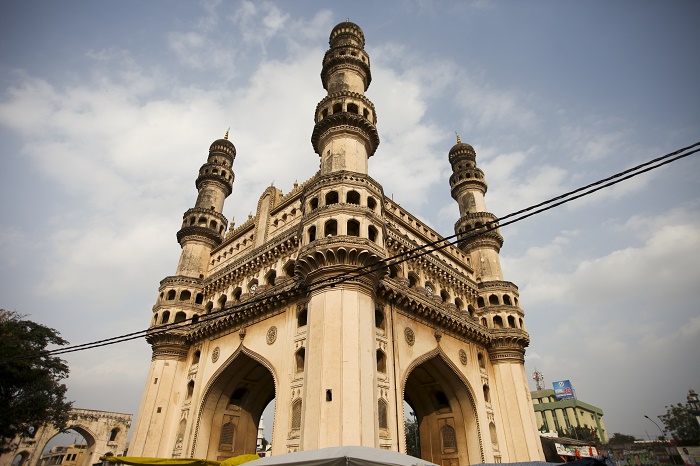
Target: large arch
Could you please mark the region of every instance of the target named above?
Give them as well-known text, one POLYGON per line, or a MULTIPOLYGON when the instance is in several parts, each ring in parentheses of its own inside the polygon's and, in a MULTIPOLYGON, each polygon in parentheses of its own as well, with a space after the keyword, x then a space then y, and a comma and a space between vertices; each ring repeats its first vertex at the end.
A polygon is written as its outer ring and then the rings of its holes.
POLYGON ((403 381, 403 388, 404 399, 413 409, 417 418, 421 452, 421 458, 438 464, 455 464, 464 465, 482 463, 484 459, 479 425, 473 393, 468 384, 451 363, 438 349, 417 359, 409 368, 403 381))
POLYGON ((270 364, 260 356, 241 347, 226 363, 211 380, 205 390, 195 428, 194 443, 191 450, 191 456, 221 460, 232 456, 255 453, 259 422, 264 409, 276 396, 276 383, 270 364))

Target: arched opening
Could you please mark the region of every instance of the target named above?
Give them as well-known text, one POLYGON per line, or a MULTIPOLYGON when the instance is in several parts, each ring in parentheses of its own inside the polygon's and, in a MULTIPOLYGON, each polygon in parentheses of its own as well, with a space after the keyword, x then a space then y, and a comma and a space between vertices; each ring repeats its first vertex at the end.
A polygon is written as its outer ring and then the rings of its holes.
POLYGON ((487 327, 487 319, 484 317, 482 317, 480 321, 480 322, 482 326, 487 327))
MULTIPOLYGON (((96 440, 89 431, 79 426, 69 426, 69 429, 59 433, 50 438, 42 450, 41 455, 37 464, 45 466, 61 465, 68 466, 89 466, 92 462, 96 440)), ((119 428, 115 428, 110 433, 111 436, 117 430, 115 441, 119 440, 119 428)), ((25 460, 29 462, 29 454, 25 460)), ((24 466, 27 466, 28 462, 23 462, 24 466)))
POLYGON ((360 194, 356 191, 352 190, 347 193, 346 197, 346 201, 348 204, 352 204, 359 205, 360 203, 360 194))
POLYGON ((167 296, 167 300, 174 300, 176 296, 176 292, 173 288, 172 290, 169 290, 167 296))
POLYGON ((340 103, 335 103, 334 105, 333 103, 332 109, 334 114, 342 112, 342 104, 340 103))
POLYGON ((211 301, 209 301, 205 307, 205 310, 208 315, 212 310, 213 308, 213 302, 211 301))
POLYGON ((180 301, 189 301, 191 298, 191 292, 188 290, 183 290, 180 294, 180 301))
POLYGON ((197 350, 198 351, 195 351, 193 355, 193 359, 192 364, 198 364, 200 360, 201 355, 201 351, 197 350))
POLYGON ((177 312, 175 316, 174 323, 179 323, 184 322, 187 318, 186 313, 182 311, 178 312, 177 312))
POLYGON ((347 235, 350 236, 360 236, 360 224, 358 221, 354 220, 348 220, 347 225, 347 235))
POLYGON ((511 299, 509 295, 505 294, 504 296, 503 294, 503 303, 506 305, 511 305, 511 299))
POLYGON ((309 206, 311 211, 312 211, 318 208, 318 198, 313 197, 309 202, 309 206))
POLYGON ((496 315, 496 316, 493 317, 493 323, 495 328, 503 328, 503 320, 501 316, 496 315))
POLYGON ((508 322, 508 327, 512 328, 516 328, 516 324, 515 319, 513 316, 508 316, 507 320, 508 322))
POLYGON ((384 352, 382 350, 378 349, 376 352, 377 370, 379 373, 386 374, 386 364, 387 366, 386 360, 386 356, 384 352))
POLYGON ((324 228, 324 235, 325 237, 332 236, 336 236, 337 234, 337 221, 335 220, 329 220, 325 223, 324 228))
POLYGON ((339 202, 338 192, 336 191, 331 191, 326 194, 325 199, 325 204, 328 205, 335 204, 339 202))
POLYGON ((227 297, 224 293, 218 300, 218 306, 221 310, 222 309, 224 308, 227 301, 227 297))
POLYGON ((290 278, 294 278, 295 261, 292 260, 285 265, 284 268, 285 275, 290 278))
POLYGON ((485 306, 485 302, 483 297, 478 297, 477 300, 477 306, 478 308, 482 308, 485 306))
POLYGON ((377 408, 378 421, 378 425, 379 429, 384 430, 388 430, 388 406, 386 400, 379 398, 377 408))
POLYGON ((348 103, 347 106, 347 112, 357 114, 359 114, 359 109, 357 105, 353 103, 348 103))
POLYGON ((474 313, 475 311, 472 305, 468 305, 467 308, 468 313, 470 317, 474 317, 474 313))
POLYGON ((157 313, 155 313, 153 319, 152 325, 156 325, 158 324, 158 320, 159 314, 157 313))
POLYGON ((457 310, 460 311, 464 308, 464 306, 462 300, 458 298, 455 298, 454 304, 457 310))
POLYGON ((409 272, 408 276, 409 282, 409 286, 410 288, 414 288, 417 286, 418 282, 418 276, 413 272, 409 272))
POLYGON ((441 299, 443 303, 447 303, 449 301, 450 297, 448 292, 444 290, 441 290, 440 295, 441 299))
POLYGON ((192 324, 194 324, 198 323, 199 319, 199 315, 197 314, 193 314, 191 321, 192 324))
POLYGON ((372 197, 368 197, 367 202, 367 207, 372 210, 374 211, 376 207, 376 200, 372 197))
POLYGON ((476 464, 482 462, 474 399, 471 391, 466 383, 440 356, 436 355, 414 368, 410 373, 405 383, 405 401, 415 414, 415 428, 411 428, 410 418, 405 418, 405 443, 401 451, 410 452, 409 447, 418 447, 419 457, 439 464, 476 464))
POLYGON ((368 239, 371 241, 376 242, 378 237, 378 230, 373 226, 371 224, 368 228, 368 239))
POLYGON ((490 403, 490 390, 487 384, 484 384, 483 387, 483 391, 484 399, 486 403, 490 403))
POLYGON ((499 303, 499 301, 498 296, 492 294, 492 295, 489 296, 489 304, 492 305, 498 305, 499 303))
POLYGON ((384 313, 379 309, 375 309, 375 327, 379 330, 383 332, 385 329, 385 320, 384 313))
POLYGON ((316 240, 316 227, 314 226, 310 226, 307 233, 308 238, 308 242, 312 242, 316 240))
POLYGON ((297 326, 299 327, 303 327, 307 325, 307 321, 308 311, 305 307, 298 312, 297 317, 297 326))
POLYGON ((274 270, 270 270, 270 271, 267 275, 266 274, 265 281, 268 286, 273 286, 275 285, 276 275, 276 271, 274 270))
POLYGON ((295 356, 295 363, 296 373, 298 374, 304 372, 305 356, 305 348, 303 347, 296 351, 295 356))
POLYGON ((170 313, 169 311, 165 311, 164 313, 163 311, 162 317, 161 324, 165 324, 169 322, 170 317, 170 313))
POLYGON ((478 364, 481 369, 485 369, 485 362, 484 358, 483 353, 479 352, 478 355, 477 360, 478 358, 478 364))
POLYGON ((196 296, 195 300, 195 304, 197 304, 201 305, 203 302, 203 295, 202 293, 198 293, 196 296))
POLYGON ((242 290, 241 287, 236 287, 238 288, 235 288, 232 294, 232 295, 234 302, 239 302, 242 294, 242 290))
MULTIPOLYGON (((203 458, 216 458, 220 460, 238 455, 255 453, 258 428, 263 412, 275 398, 275 386, 272 373, 264 364, 242 352, 226 364, 210 385, 205 390, 201 413, 194 436, 197 440, 188 456, 203 458)), ((286 432, 278 432, 280 445, 286 432)), ((273 425, 273 419, 268 419, 269 424, 273 425)))

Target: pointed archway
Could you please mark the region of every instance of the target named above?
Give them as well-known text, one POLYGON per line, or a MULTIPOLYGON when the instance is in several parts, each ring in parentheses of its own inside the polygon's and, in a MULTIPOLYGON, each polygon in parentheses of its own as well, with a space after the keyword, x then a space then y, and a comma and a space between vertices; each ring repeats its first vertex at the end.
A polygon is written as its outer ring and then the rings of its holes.
POLYGON ((414 411, 417 420, 421 458, 439 464, 454 466, 474 464, 483 462, 479 426, 474 399, 468 385, 451 366, 439 352, 416 363, 410 371, 404 386, 404 398, 414 411))
POLYGON ((256 453, 258 427, 263 411, 275 397, 275 379, 267 363, 256 355, 241 351, 234 355, 207 387, 201 407, 195 435, 196 441, 192 449, 192 456, 221 460, 238 455, 256 453))

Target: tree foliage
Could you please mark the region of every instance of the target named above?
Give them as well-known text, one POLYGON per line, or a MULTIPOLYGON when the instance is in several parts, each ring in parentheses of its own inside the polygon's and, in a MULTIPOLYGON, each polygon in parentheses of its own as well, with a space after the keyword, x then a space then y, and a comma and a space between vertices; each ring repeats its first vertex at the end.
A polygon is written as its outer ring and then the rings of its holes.
POLYGON ((69 370, 67 364, 61 358, 43 353, 49 345, 64 345, 68 343, 53 329, 26 319, 16 312, 0 309, 0 382, 0 453, 11 451, 16 437, 32 437, 40 425, 52 425, 59 429, 63 429, 67 422, 72 403, 65 400, 66 386, 59 382, 68 376, 69 370))
POLYGON ((636 440, 634 436, 630 435, 623 434, 618 432, 611 434, 613 435, 609 437, 609 444, 623 444, 632 443, 636 440))
POLYGON ((688 406, 680 403, 674 405, 666 406, 667 410, 666 414, 659 416, 666 429, 677 442, 681 445, 696 445, 700 444, 700 427, 696 419, 691 413, 688 406))

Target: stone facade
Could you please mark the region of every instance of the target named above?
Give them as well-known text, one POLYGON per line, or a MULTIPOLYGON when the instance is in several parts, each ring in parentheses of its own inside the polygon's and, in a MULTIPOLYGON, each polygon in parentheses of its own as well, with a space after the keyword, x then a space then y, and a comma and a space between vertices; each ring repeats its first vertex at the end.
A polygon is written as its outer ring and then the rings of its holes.
MULTIPOLYGON (((65 428, 74 430, 83 436, 87 443, 87 448, 81 450, 81 463, 75 463, 78 466, 87 466, 98 462, 99 457, 105 455, 123 455, 126 449, 127 439, 133 416, 129 414, 75 408, 71 410, 69 422, 65 428)), ((48 442, 61 431, 52 426, 39 426, 34 433, 16 441, 17 446, 14 451, 0 456, 0 466, 10 466, 18 455, 22 457, 19 464, 23 466, 36 466, 41 464, 41 454, 48 442)))
POLYGON ((370 59, 364 49, 364 34, 356 24, 345 22, 332 29, 320 76, 328 95, 317 105, 311 143, 320 160, 320 171, 286 195, 272 185, 261 194, 255 215, 239 226, 228 227, 222 212, 224 200, 232 192, 235 146, 226 138, 215 141, 195 183, 199 193, 195 206, 186 212, 177 238, 183 249, 175 275, 162 279, 147 338, 153 349, 152 362, 132 439, 130 455, 219 459, 255 451, 258 422, 266 405, 274 398, 272 454, 342 445, 360 445, 405 452, 404 399, 417 414, 423 457, 444 465, 543 460, 523 363, 528 340, 516 285, 503 280, 498 254, 503 241, 484 202, 487 186, 472 147, 459 141, 447 154, 453 170, 449 185, 461 212, 454 230, 461 240, 458 246, 441 243, 441 236, 383 194, 382 186, 368 175, 368 161, 379 145, 374 104, 364 95, 371 82, 370 59))

